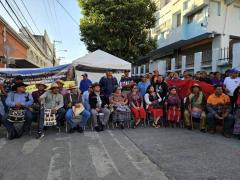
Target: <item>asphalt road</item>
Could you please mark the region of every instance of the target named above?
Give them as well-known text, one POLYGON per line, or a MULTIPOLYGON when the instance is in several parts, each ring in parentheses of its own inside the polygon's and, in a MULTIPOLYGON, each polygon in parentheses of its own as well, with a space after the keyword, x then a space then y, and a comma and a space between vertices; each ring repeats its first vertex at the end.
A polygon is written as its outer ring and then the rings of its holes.
POLYGON ((227 139, 219 135, 214 135, 204 134, 197 131, 190 131, 182 129, 178 129, 162 128, 158 129, 148 128, 138 128, 140 129, 110 130, 99 133, 87 131, 83 134, 75 133, 70 135, 63 132, 59 133, 55 130, 48 130, 43 139, 39 140, 34 139, 34 136, 23 136, 22 138, 11 141, 6 140, 2 135, 0 139, 0 180, 93 180, 97 179, 108 180, 163 180, 168 179, 191 180, 200 179, 213 180, 217 179, 232 180, 240 180, 240 141, 236 139, 227 139))

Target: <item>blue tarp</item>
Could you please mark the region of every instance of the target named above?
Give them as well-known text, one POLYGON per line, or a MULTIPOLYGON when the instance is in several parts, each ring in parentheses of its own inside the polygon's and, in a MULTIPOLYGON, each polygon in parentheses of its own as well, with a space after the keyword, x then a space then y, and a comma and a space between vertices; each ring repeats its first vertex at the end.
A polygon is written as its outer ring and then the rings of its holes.
POLYGON ((53 67, 39 68, 30 68, 26 69, 12 68, 0 68, 0 76, 15 76, 19 75, 26 76, 30 76, 35 75, 44 74, 56 71, 61 71, 65 69, 67 70, 73 66, 70 64, 64 64, 66 65, 61 65, 53 67))

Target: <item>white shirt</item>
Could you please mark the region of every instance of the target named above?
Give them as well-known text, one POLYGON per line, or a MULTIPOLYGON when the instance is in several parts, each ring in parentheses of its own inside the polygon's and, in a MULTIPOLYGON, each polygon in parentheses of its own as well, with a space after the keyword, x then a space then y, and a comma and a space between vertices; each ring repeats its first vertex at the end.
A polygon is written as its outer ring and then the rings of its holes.
POLYGON ((234 79, 233 79, 230 77, 226 77, 224 81, 224 84, 229 91, 228 95, 231 96, 233 96, 235 90, 239 85, 240 87, 240 79, 239 77, 234 79))

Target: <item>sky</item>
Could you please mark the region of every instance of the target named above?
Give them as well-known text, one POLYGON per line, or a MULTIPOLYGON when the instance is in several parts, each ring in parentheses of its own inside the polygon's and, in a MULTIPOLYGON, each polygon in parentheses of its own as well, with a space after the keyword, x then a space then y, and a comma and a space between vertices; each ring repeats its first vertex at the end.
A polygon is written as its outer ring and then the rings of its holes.
MULTIPOLYGON (((83 42, 80 41, 79 28, 79 24, 81 16, 80 8, 79 8, 77 0, 58 0, 67 10, 69 12, 73 19, 72 19, 57 2, 57 0, 15 0, 15 1, 21 10, 32 29, 35 34, 39 34, 38 29, 43 36, 44 30, 46 30, 49 36, 51 41, 55 40, 57 41, 61 41, 61 43, 56 43, 56 53, 57 57, 65 57, 60 62, 60 64, 70 63, 74 60, 78 58, 87 54, 88 52, 83 42), (37 27, 35 27, 30 17, 24 7, 22 1, 24 2, 30 13, 37 27), (60 51, 62 50, 67 50, 67 52, 60 51)), ((0 15, 18 32, 18 28, 13 21, 8 15, 0 3, 0 15)), ((18 10, 13 0, 8 0, 9 3, 17 12, 18 10)), ((5 0, 1 0, 7 8, 8 7, 5 0)), ((21 22, 24 22, 23 18, 21 22)), ((25 26, 27 25, 25 22, 25 26)))

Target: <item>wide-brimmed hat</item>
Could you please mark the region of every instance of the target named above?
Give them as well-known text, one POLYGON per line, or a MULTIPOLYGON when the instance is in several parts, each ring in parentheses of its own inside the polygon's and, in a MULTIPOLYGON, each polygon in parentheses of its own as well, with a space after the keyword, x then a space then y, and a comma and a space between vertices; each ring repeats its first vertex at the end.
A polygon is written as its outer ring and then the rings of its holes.
POLYGON ((37 89, 38 87, 38 86, 42 85, 42 87, 43 85, 45 90, 47 87, 47 85, 42 83, 38 83, 35 85, 37 89))
POLYGON ((60 84, 64 85, 64 81, 63 81, 59 79, 59 80, 56 81, 56 83, 60 83, 60 84))
POLYGON ((56 88, 60 88, 59 87, 57 83, 52 83, 50 87, 50 89, 56 88))

